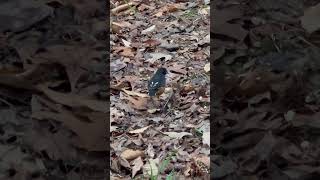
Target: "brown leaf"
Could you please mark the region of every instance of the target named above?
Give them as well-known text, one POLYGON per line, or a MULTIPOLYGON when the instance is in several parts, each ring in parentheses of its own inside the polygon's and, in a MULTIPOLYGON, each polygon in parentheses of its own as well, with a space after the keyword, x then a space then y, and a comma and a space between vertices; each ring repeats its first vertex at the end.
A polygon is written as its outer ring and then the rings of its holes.
POLYGON ((113 49, 115 53, 119 53, 121 56, 128 57, 133 57, 135 56, 133 48, 129 47, 113 47, 113 49))
POLYGON ((72 93, 73 91, 74 93, 76 84, 79 79, 86 71, 88 64, 90 64, 90 60, 94 59, 95 58, 100 58, 101 54, 101 52, 94 50, 93 47, 89 47, 88 45, 79 46, 65 45, 52 45, 54 46, 46 47, 46 52, 42 52, 35 55, 33 59, 33 62, 37 64, 46 63, 58 63, 64 66, 68 75, 69 80, 71 85, 72 93))
POLYGON ((132 178, 134 178, 134 177, 138 171, 140 171, 144 164, 141 157, 139 156, 138 158, 134 159, 132 163, 134 166, 132 168, 132 178))
POLYGON ((150 39, 145 41, 144 42, 145 46, 148 47, 154 47, 159 45, 162 43, 160 41, 152 39, 150 39))
POLYGON ((108 111, 107 106, 107 102, 100 101, 95 99, 81 96, 69 93, 67 94, 54 91, 42 85, 38 85, 40 86, 37 86, 37 89, 42 92, 51 99, 56 102, 70 107, 86 107, 96 111, 102 112, 106 112, 108 111))
POLYGON ((149 109, 147 107, 147 98, 137 97, 136 97, 127 96, 123 98, 126 99, 131 103, 133 108, 140 110, 145 110, 149 109))
POLYGON ((125 89, 121 89, 122 91, 131 96, 136 96, 144 98, 150 97, 146 94, 143 94, 138 92, 130 91, 125 89))
POLYGON ((78 116, 69 111, 62 107, 60 107, 56 104, 40 97, 41 103, 48 107, 46 111, 44 108, 38 109, 40 108, 32 108, 32 117, 39 120, 45 120, 50 119, 62 122, 64 126, 68 128, 78 136, 72 137, 73 142, 77 147, 85 149, 89 151, 104 151, 108 148, 105 144, 106 128, 107 124, 106 123, 106 118, 107 118, 105 113, 93 112, 82 112, 82 114, 78 112, 78 116), (83 118, 87 120, 85 122, 83 118))
POLYGON ((139 150, 127 149, 125 150, 121 153, 120 157, 124 158, 122 159, 130 160, 134 159, 140 156, 144 156, 144 151, 139 150))

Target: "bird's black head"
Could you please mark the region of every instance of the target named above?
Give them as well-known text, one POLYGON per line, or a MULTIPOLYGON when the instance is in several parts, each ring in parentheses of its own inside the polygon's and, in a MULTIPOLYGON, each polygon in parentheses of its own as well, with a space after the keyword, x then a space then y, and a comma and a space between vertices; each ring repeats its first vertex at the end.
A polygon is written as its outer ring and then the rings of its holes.
POLYGON ((159 68, 156 73, 157 74, 161 74, 166 75, 168 72, 166 68, 159 68))

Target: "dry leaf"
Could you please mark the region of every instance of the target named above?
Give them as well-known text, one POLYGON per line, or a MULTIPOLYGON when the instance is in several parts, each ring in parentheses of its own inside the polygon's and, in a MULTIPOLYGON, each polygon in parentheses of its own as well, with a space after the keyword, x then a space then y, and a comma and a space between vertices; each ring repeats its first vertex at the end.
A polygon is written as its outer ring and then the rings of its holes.
POLYGON ((141 32, 142 35, 147 34, 153 32, 156 28, 156 26, 154 25, 142 31, 141 32))
POLYGON ((151 57, 152 58, 145 60, 148 62, 153 63, 157 60, 163 58, 164 58, 165 61, 171 60, 172 59, 172 55, 168 54, 160 53, 150 53, 151 57))
POLYGON ((209 72, 210 70, 210 63, 207 63, 204 67, 205 72, 209 72))
POLYGON ((132 91, 127 90, 123 88, 122 90, 121 88, 122 91, 131 96, 136 96, 144 98, 150 97, 146 94, 140 93, 132 91))
POLYGON ((202 143, 205 144, 207 144, 210 148, 210 131, 208 132, 204 132, 202 136, 202 143))
POLYGON ((122 41, 125 47, 130 47, 131 46, 131 42, 127 41, 123 39, 122 40, 122 41))
POLYGON ((144 174, 148 174, 149 176, 158 174, 158 170, 159 172, 158 168, 157 163, 158 165, 158 159, 149 159, 148 162, 149 163, 147 163, 143 166, 144 174))
POLYGON ((39 90, 42 92, 51 99, 56 102, 70 107, 87 107, 93 110, 103 112, 108 112, 107 106, 107 102, 101 101, 94 99, 69 93, 62 93, 51 90, 48 88, 42 85, 38 85, 37 88, 39 90))
POLYGON ((148 109, 147 112, 151 114, 153 114, 157 112, 158 111, 160 111, 160 109, 154 108, 150 109, 148 109))
POLYGON ((172 138, 179 139, 180 139, 185 136, 192 136, 192 134, 187 132, 162 132, 172 138))
POLYGON ((110 126, 110 132, 112 132, 118 129, 118 127, 116 126, 110 126))
POLYGON ((125 159, 121 157, 120 156, 119 161, 121 165, 122 166, 127 168, 128 169, 132 168, 131 167, 129 162, 125 159))
POLYGON ((138 129, 130 131, 128 132, 132 134, 137 134, 142 133, 150 127, 151 126, 146 126, 148 127, 145 127, 138 129))
POLYGON ((131 160, 136 158, 140 156, 144 156, 144 151, 139 150, 127 149, 123 151, 120 156, 121 157, 127 160, 131 160))
POLYGON ((132 163, 134 166, 132 168, 132 178, 134 178, 134 177, 138 171, 140 171, 143 166, 144 165, 141 157, 139 156, 138 158, 134 159, 132 163))
POLYGON ((147 98, 138 97, 134 98, 130 96, 126 96, 128 97, 124 97, 124 99, 128 100, 131 104, 133 108, 140 110, 147 110, 147 98))
POLYGON ((58 63, 64 66, 67 72, 68 77, 72 88, 72 92, 75 92, 76 83, 78 82, 79 78, 87 72, 85 69, 91 62, 95 58, 101 58, 101 52, 94 50, 94 48, 87 45, 85 46, 58 45, 57 45, 51 45, 53 46, 45 47, 46 51, 35 54, 37 55, 32 59, 34 63, 58 63))
POLYGON ((134 51, 131 47, 113 47, 113 49, 115 53, 119 53, 121 56, 128 57, 133 57, 135 56, 134 51))
POLYGON ((320 29, 320 25, 319 21, 320 17, 320 3, 308 9, 304 12, 304 16, 301 17, 301 23, 303 28, 309 33, 311 33, 320 29))

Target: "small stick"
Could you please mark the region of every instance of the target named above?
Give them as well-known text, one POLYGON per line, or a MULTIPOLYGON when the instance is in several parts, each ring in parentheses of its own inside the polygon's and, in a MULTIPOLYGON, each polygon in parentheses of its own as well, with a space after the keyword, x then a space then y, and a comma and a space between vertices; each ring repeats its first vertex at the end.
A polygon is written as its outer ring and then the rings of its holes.
POLYGON ((130 3, 126 3, 117 7, 116 7, 111 10, 112 14, 115 14, 121 11, 123 11, 129 8, 134 5, 138 5, 137 4, 136 2, 128 2, 130 3))

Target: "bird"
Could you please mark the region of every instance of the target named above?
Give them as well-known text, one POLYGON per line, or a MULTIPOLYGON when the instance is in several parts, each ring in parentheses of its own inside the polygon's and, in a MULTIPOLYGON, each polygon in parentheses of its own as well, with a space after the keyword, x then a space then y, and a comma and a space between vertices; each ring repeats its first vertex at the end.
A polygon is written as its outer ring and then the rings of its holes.
POLYGON ((158 97, 164 92, 166 83, 166 74, 168 74, 168 72, 166 68, 160 67, 162 68, 158 68, 156 72, 150 79, 148 83, 148 95, 151 97, 157 96, 158 97))

